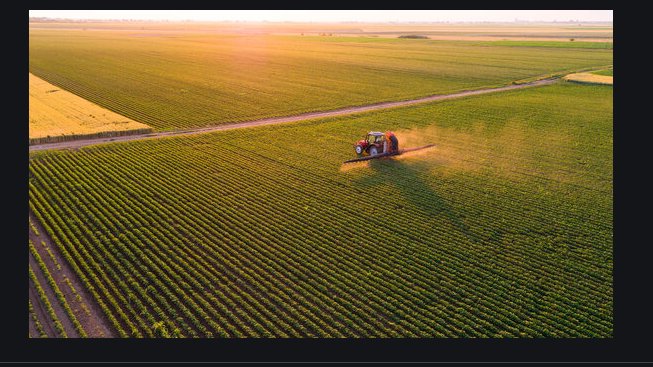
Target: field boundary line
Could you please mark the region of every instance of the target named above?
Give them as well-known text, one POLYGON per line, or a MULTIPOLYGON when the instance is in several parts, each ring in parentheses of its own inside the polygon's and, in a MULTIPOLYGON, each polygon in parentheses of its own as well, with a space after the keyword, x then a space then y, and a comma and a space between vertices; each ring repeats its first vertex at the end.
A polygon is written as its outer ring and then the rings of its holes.
POLYGON ((29 145, 29 152, 36 151, 63 149, 76 149, 86 146, 106 143, 157 138, 171 136, 192 135, 228 130, 310 120, 315 119, 349 115, 373 111, 407 106, 437 101, 461 98, 471 96, 553 84, 561 78, 558 76, 525 83, 509 85, 500 87, 464 91, 448 94, 441 94, 407 100, 384 102, 352 107, 347 107, 333 110, 312 112, 296 115, 267 118, 236 123, 182 130, 166 131, 155 133, 141 134, 102 138, 84 139, 52 143, 29 145))
POLYGON ((606 69, 611 67, 614 65, 610 64, 609 65, 588 67, 579 69, 563 71, 535 77, 531 77, 518 80, 511 82, 514 84, 520 85, 523 84, 528 84, 536 81, 548 79, 558 79, 563 78, 567 75, 576 73, 597 71, 606 69))

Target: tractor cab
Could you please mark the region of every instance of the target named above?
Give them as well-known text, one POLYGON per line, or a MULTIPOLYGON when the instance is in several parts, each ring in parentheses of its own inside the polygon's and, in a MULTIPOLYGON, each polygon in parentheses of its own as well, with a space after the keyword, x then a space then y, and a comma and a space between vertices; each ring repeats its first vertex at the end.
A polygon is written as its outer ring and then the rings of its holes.
POLYGON ((382 132, 369 132, 364 138, 355 143, 355 150, 358 155, 376 155, 380 151, 382 151, 382 146, 385 136, 382 132), (369 150, 372 149, 372 152, 369 150))
POLYGON ((382 144, 385 139, 385 135, 383 133, 379 132, 369 132, 364 140, 370 145, 378 144, 382 144))

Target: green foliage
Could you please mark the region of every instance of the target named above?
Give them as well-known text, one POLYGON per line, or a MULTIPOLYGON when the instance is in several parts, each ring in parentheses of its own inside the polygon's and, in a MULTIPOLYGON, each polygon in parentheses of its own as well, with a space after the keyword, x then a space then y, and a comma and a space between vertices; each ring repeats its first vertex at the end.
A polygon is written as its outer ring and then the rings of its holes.
POLYGON ((33 322, 39 334, 39 337, 43 338, 47 338, 48 336, 38 318, 34 310, 31 300, 28 300, 28 309, 31 321, 33 322))
POLYGON ((163 333, 194 337, 605 337, 613 336, 612 283, 612 87, 561 84, 352 116, 248 129, 93 146, 78 151, 30 155, 30 206, 51 236, 116 324, 137 336, 161 337, 163 333), (418 155, 371 161, 367 166, 344 170, 340 163, 354 156, 352 143, 369 130, 395 130, 402 148, 435 142, 437 148, 418 155))
POLYGON ((509 84, 516 80, 611 64, 613 57, 612 50, 598 50, 533 47, 487 47, 488 43, 376 38, 192 34, 167 36, 137 37, 128 32, 105 31, 29 30, 29 70, 40 78, 111 110, 160 130, 206 126, 380 102, 406 99, 509 84))
POLYGON ((398 36, 398 38, 409 39, 429 39, 429 37, 424 35, 421 35, 411 34, 409 35, 402 35, 398 36))
POLYGON ((37 262, 41 271, 60 304, 63 307, 66 314, 74 326, 80 337, 87 337, 87 334, 72 311, 65 297, 56 283, 45 263, 35 248, 32 242, 29 240, 29 250, 30 252, 37 262))
POLYGON ((29 277, 36 290, 38 295, 41 302, 45 308, 53 323, 54 323, 55 329, 60 337, 66 338, 68 337, 63 326, 57 316, 49 300, 32 269, 30 265, 29 269, 29 277))
MULTIPOLYGON (((59 250, 90 292, 98 303, 105 314, 109 319, 119 336, 123 337, 127 337, 128 335, 114 314, 117 313, 118 317, 127 318, 119 307, 116 307, 115 311, 110 311, 106 303, 99 295, 95 287, 97 286, 100 291, 108 292, 103 284, 99 283, 99 278, 97 274, 92 274, 88 277, 83 273, 73 257, 76 254, 71 255, 66 248, 60 245, 59 250)), ((45 211, 43 215, 35 210, 34 204, 30 200, 30 208, 35 214, 50 236, 55 242, 59 242, 60 235, 65 233, 59 231, 59 227, 56 224, 50 225, 45 220, 51 220, 52 216, 45 211)), ((110 294, 104 293, 113 306, 117 304, 115 300, 110 294)), ((132 332, 131 336, 136 337, 142 337, 142 334, 132 327, 131 330, 137 332, 132 332)), ((87 264, 81 264, 85 269, 89 269, 87 264)), ((37 198, 40 195, 36 194, 37 198)), ((131 323, 127 322, 128 326, 131 323)))
POLYGON ((38 230, 31 220, 30 218, 29 220, 29 224, 32 231, 36 236, 39 236, 39 232, 38 230))
POLYGON ((602 70, 591 72, 592 74, 608 76, 613 76, 613 69, 611 68, 609 69, 602 70))
MULTIPOLYGON (((55 266, 56 270, 60 271, 62 269, 60 264, 59 264, 50 248, 47 245, 45 241, 41 241, 41 244, 45 249, 48 255, 52 262, 55 266)), ((31 240, 30 243, 31 245, 31 240)))
POLYGON ((166 338, 170 338, 170 335, 167 330, 164 322, 162 321, 157 321, 159 322, 155 322, 152 326, 152 329, 156 337, 166 338))
POLYGON ((70 289, 72 295, 74 295, 75 299, 86 315, 91 316, 91 314, 90 310, 79 293, 77 291, 70 280, 64 274, 64 281, 69 289, 70 289))

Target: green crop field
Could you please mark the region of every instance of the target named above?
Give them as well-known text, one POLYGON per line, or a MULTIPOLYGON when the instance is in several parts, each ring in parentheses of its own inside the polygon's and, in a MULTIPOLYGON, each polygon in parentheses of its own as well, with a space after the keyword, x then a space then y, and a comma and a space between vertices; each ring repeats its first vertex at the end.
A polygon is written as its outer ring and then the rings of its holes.
MULTIPOLYGON (((553 85, 339 118, 204 134, 84 147, 76 151, 51 151, 30 153, 29 206, 87 288, 92 290, 119 336, 270 337, 613 337, 613 146, 613 87, 560 82, 553 85), (341 165, 353 155, 353 141, 370 130, 395 130, 403 148, 434 142, 433 149, 365 163, 341 165)), ((271 114, 275 93, 292 102, 282 112, 287 113, 318 105, 323 107, 369 99, 377 87, 380 99, 422 93, 442 82, 440 92, 495 83, 564 67, 610 62, 613 54, 590 50, 555 50, 510 48, 510 53, 490 53, 450 43, 433 43, 433 50, 412 49, 410 42, 400 47, 413 61, 361 56, 396 49, 396 43, 381 43, 379 49, 327 43, 331 57, 312 55, 313 41, 304 41, 303 58, 284 47, 286 38, 258 46, 273 53, 268 65, 247 59, 264 70, 232 68, 219 76, 207 72, 212 64, 227 67, 226 51, 203 36, 196 41, 207 46, 195 55, 201 62, 195 66, 172 46, 192 41, 151 38, 131 43, 114 34, 80 35, 47 68, 41 59, 57 49, 45 34, 30 36, 30 71, 65 79, 105 105, 123 106, 125 113, 143 108, 146 114, 167 121, 158 128, 181 126, 181 102, 192 103, 183 119, 192 125, 271 114), (282 64, 290 72, 285 84, 274 78, 262 88, 273 93, 255 112, 236 102, 226 110, 200 108, 243 91, 282 64), (338 93, 307 94, 320 88, 308 71, 316 67, 336 91, 352 87, 361 93, 338 97, 338 93), (400 67, 401 89, 389 75, 382 87, 373 74, 400 67), (368 81, 364 86, 346 86, 346 70, 368 81), (301 78, 305 84, 299 93, 289 87, 301 78), (175 88, 187 90, 191 98, 171 93, 175 88), (106 49, 91 39, 107 37, 106 49), (83 66, 67 71, 74 59, 83 66), (112 47, 128 49, 120 57, 112 47), (157 96, 143 99, 145 90, 157 96), (465 76, 468 67, 479 73, 465 76)), ((253 102, 262 90, 251 90, 253 102)))
POLYGON ((513 41, 509 40, 507 41, 499 41, 483 42, 483 44, 498 46, 527 47, 535 47, 558 48, 568 48, 591 49, 613 49, 613 42, 595 42, 573 41, 513 41))
MULTIPOLYGON (((62 309, 62 313, 66 316, 79 337, 88 337, 82 326, 74 314, 69 303, 66 299, 62 291, 57 285, 46 264, 41 257, 30 240, 29 243, 29 251, 34 260, 35 264, 38 270, 33 269, 31 263, 29 267, 29 272, 30 280, 33 284, 39 296, 39 302, 41 302, 51 318, 60 337, 68 337, 68 336, 61 322, 58 318, 43 287, 47 287, 54 296, 62 309), (41 274, 47 285, 40 284, 36 274, 37 272, 41 274)), ((33 307, 30 299, 30 317, 33 318, 40 337, 47 336, 43 329, 37 316, 33 311, 33 307)))
POLYGON ((29 71, 40 78, 122 115, 160 130, 216 125, 232 122, 403 99, 509 84, 513 81, 613 64, 613 49, 589 49, 538 47, 489 46, 478 42, 398 39, 362 37, 334 37, 274 35, 222 35, 203 31, 140 31, 136 29, 108 30, 57 30, 29 29, 29 71))
POLYGON ((593 72, 591 72, 592 74, 608 76, 613 76, 613 69, 604 69, 606 70, 601 70, 593 72))

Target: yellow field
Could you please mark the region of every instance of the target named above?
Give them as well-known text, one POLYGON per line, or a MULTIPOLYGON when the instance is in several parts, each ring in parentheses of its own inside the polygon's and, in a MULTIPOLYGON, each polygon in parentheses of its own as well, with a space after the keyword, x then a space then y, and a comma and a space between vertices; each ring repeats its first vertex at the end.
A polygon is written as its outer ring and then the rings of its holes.
POLYGON ((124 135, 151 132, 152 130, 149 126, 135 121, 103 108, 73 94, 63 90, 29 73, 29 134, 30 144, 67 140, 75 138, 124 135))
POLYGON ((563 78, 564 80, 584 83, 599 84, 613 85, 613 77, 611 76, 599 75, 587 73, 577 73, 568 75, 563 78))

